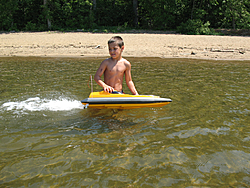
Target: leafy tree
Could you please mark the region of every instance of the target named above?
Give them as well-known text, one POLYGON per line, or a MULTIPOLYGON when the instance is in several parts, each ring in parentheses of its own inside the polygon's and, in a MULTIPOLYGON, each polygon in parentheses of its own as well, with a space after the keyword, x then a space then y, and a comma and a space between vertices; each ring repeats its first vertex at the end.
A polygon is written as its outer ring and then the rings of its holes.
POLYGON ((131 27, 151 29, 158 29, 160 30, 182 28, 182 33, 186 26, 193 33, 200 33, 207 34, 212 30, 208 31, 209 25, 214 28, 250 29, 250 0, 166 0, 79 0, 0 0, 0 29, 8 31, 11 30, 38 30, 38 31, 51 29, 53 30, 78 29, 104 27, 116 26, 117 27, 131 27), (196 26, 196 32, 194 30, 196 26))
POLYGON ((10 30, 17 29, 17 27, 14 21, 14 16, 15 12, 18 8, 18 1, 16 0, 1 0, 0 7, 0 29, 3 30, 10 30))
POLYGON ((222 21, 222 25, 227 26, 225 27, 230 27, 230 24, 233 29, 240 28, 250 29, 250 4, 249 0, 223 0, 222 3, 222 9, 224 13, 224 17, 222 21))
POLYGON ((180 18, 183 14, 183 7, 186 7, 185 6, 181 0, 171 0, 167 1, 163 0, 142 0, 140 1, 139 2, 139 10, 140 26, 144 28, 166 29, 172 29, 176 27, 180 18))
POLYGON ((133 1, 121 0, 108 0, 104 1, 98 1, 96 8, 95 15, 95 22, 100 26, 121 26, 125 24, 126 22, 126 24, 131 26, 134 25, 134 18, 133 5, 133 1))

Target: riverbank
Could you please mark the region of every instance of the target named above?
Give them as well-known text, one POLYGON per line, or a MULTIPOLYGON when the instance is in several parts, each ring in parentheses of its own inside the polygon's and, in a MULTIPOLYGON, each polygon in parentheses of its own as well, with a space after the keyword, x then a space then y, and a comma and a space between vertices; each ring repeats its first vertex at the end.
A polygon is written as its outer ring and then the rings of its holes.
POLYGON ((0 34, 0 57, 23 56, 56 57, 109 57, 107 42, 112 36, 117 35, 121 36, 124 40, 125 44, 125 49, 123 53, 123 57, 149 57, 172 58, 184 58, 230 60, 250 60, 250 36, 218 36, 196 35, 165 34, 141 33, 126 33, 116 34, 110 33, 106 34, 96 33, 72 32, 65 33, 55 32, 35 32, 31 33, 27 32, 22 32, 18 33, 4 33, 0 34))

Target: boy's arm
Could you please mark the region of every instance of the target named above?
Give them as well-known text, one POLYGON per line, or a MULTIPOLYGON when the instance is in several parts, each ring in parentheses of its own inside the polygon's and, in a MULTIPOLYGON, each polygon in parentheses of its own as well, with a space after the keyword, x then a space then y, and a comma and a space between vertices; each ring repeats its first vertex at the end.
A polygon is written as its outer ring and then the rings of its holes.
POLYGON ((125 75, 126 83, 131 92, 135 95, 139 95, 132 80, 131 71, 131 64, 129 62, 126 64, 127 70, 126 68, 125 75))
POLYGON ((103 61, 97 71, 94 77, 94 79, 97 83, 99 85, 103 88, 105 92, 112 92, 114 91, 114 87, 113 89, 111 86, 109 86, 106 84, 101 80, 101 76, 102 76, 106 69, 107 65, 105 61, 103 61))

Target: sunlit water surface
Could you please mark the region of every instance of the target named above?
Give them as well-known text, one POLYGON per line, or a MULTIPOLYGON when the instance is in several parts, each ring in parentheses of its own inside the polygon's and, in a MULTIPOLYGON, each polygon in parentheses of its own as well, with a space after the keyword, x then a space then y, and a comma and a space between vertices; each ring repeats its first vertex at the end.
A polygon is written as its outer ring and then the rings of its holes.
MULTIPOLYGON (((169 98, 174 101, 166 106, 159 108, 147 108, 128 110, 106 110, 84 109, 80 101, 88 96, 90 92, 89 84, 89 75, 94 75, 102 59, 23 58, 0 58, 1 79, 0 92, 0 187, 129 187, 250 187, 250 62, 246 61, 239 62, 172 59, 143 59, 131 58, 133 80, 140 94, 151 94, 169 98)), ((102 89, 94 83, 94 90, 98 91, 102 89)), ((124 83, 124 92, 130 92, 124 83)))

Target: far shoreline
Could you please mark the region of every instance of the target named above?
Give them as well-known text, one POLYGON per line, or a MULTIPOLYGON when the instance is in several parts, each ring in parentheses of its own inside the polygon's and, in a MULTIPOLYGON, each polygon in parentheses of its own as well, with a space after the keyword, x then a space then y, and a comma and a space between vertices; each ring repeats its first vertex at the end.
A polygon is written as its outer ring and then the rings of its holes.
MULTIPOLYGON (((123 56, 123 58, 130 60, 134 59, 136 60, 140 59, 159 60, 167 60, 172 61, 170 60, 175 60, 186 61, 184 60, 191 61, 201 61, 220 62, 250 62, 250 59, 220 59, 198 58, 180 57, 157 57, 147 56, 143 57, 123 56)), ((15 59, 21 59, 25 60, 30 59, 34 60, 37 59, 77 59, 84 59, 88 60, 95 59, 100 59, 100 61, 104 61, 102 60, 109 58, 109 56, 63 56, 59 55, 61 56, 0 56, 0 60, 5 59, 10 59, 8 60, 15 59)))
POLYGON ((95 33, 73 32, 64 33, 56 32, 19 32, 17 33, 0 33, 0 57, 38 57, 83 58, 101 58, 109 57, 107 46, 107 42, 112 36, 117 35, 121 36, 124 40, 125 46, 123 53, 123 58, 141 58, 184 59, 189 59, 233 61, 250 61, 250 36, 234 36, 200 35, 185 35, 169 33, 166 34, 162 33, 157 34, 153 33, 95 33))

